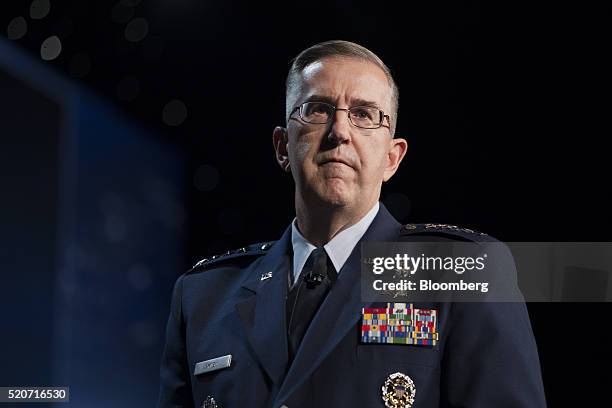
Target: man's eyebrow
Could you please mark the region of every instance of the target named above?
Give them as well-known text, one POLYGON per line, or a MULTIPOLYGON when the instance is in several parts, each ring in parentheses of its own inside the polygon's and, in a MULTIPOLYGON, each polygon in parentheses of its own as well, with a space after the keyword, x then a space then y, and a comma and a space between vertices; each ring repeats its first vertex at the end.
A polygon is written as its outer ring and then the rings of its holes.
POLYGON ((323 102, 328 103, 334 106, 334 102, 332 98, 328 96, 316 95, 316 94, 310 96, 303 101, 306 102, 323 102))
MULTIPOLYGON (((376 102, 367 100, 360 98, 351 98, 350 101, 351 102, 350 107, 359 106, 368 106, 375 107, 380 109, 379 104, 376 102)), ((335 102, 330 96, 316 95, 316 94, 310 96, 303 101, 306 102, 323 102, 328 103, 335 106, 335 102)))
POLYGON ((377 102, 365 100, 360 98, 351 98, 351 106, 367 106, 372 107, 379 108, 379 104, 377 102))

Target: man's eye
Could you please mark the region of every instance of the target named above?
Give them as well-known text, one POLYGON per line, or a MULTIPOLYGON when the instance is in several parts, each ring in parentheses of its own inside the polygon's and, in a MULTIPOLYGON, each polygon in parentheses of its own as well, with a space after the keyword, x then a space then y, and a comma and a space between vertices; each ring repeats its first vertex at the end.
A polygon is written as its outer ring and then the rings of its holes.
POLYGON ((352 112, 353 117, 360 119, 372 119, 372 115, 370 111, 365 109, 357 109, 352 112))
POLYGON ((312 112, 318 114, 324 114, 328 113, 328 109, 324 106, 320 105, 316 105, 312 108, 312 112))
POLYGON ((329 110, 325 105, 317 104, 313 104, 311 105, 310 105, 307 111, 309 115, 327 115, 329 114, 329 110))

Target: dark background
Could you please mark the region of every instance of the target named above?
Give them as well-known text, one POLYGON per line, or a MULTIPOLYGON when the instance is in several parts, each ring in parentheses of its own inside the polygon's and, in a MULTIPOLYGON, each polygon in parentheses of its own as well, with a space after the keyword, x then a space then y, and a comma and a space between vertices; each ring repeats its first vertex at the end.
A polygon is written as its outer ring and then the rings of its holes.
MULTIPOLYGON (((329 39, 348 39, 370 48, 390 66, 401 90, 397 135, 408 139, 409 151, 399 172, 383 189, 382 200, 400 221, 449 223, 483 231, 505 241, 610 241, 609 156, 610 119, 609 6, 552 2, 418 2, 412 3, 328 1, 275 3, 189 0, 51 1, 48 13, 45 1, 14 1, 0 4, 0 25, 5 72, 0 78, 2 119, 0 134, 4 148, 3 161, 3 284, 5 322, 17 309, 48 325, 55 348, 42 341, 22 318, 19 331, 4 323, 1 343, 6 345, 0 370, 1 385, 71 385, 78 404, 76 372, 87 369, 86 353, 113 349, 103 359, 125 369, 114 374, 112 364, 102 375, 115 378, 115 393, 92 389, 101 406, 150 405, 155 400, 158 362, 172 281, 198 259, 251 243, 277 239, 293 216, 292 181, 275 164, 271 140, 273 126, 284 124, 284 80, 290 59, 305 47, 329 39), (105 211, 104 236, 85 245, 99 268, 101 259, 127 259, 105 267, 116 272, 102 283, 72 267, 73 287, 47 293, 44 288, 55 282, 61 287, 67 268, 36 266, 31 246, 45 246, 51 266, 70 242, 82 242, 92 236, 100 216, 92 207, 105 211), (79 321, 100 319, 102 325, 80 326, 83 338, 109 335, 103 324, 115 324, 112 330, 127 330, 140 360, 126 362, 124 342, 93 344, 66 359, 60 358, 67 352, 64 325, 79 320, 69 312, 58 318, 57 310, 74 310, 76 304, 63 302, 66 294, 80 293, 85 285, 96 299, 115 293, 117 300, 78 304, 80 309, 93 311, 79 321), (55 35, 61 40, 61 52, 52 60, 43 60, 45 39, 55 35), (49 356, 36 376, 14 347, 29 355, 49 356), (74 120, 81 124, 70 144, 61 136, 74 120), (37 245, 29 234, 15 240, 24 224, 29 219, 37 245), (123 305, 129 312, 104 315, 110 304, 123 305), (133 291, 117 295, 124 276, 132 283, 133 291), (120 256, 104 248, 108 241, 124 248, 120 256), (149 266, 130 258, 137 247, 149 266), (40 212, 40 202, 58 207, 48 213, 40 212), (147 185, 141 196, 134 195, 134 185, 147 185), (66 89, 88 97, 67 97, 66 89), (128 376, 140 385, 130 391, 128 376), (127 224, 134 235, 120 235, 127 224), (36 290, 28 277, 36 271, 36 290), (147 318, 120 323, 139 314, 147 318), (74 158, 67 170, 64 157, 74 158), (27 27, 15 21, 21 15, 27 27), (56 308, 44 308, 45 300, 56 308)), ((611 308, 607 303, 529 304, 539 350, 549 407, 580 406, 607 400, 610 333, 605 328, 611 308)), ((88 378, 81 389, 101 380, 88 378)), ((95 406, 82 395, 83 406, 95 406)))

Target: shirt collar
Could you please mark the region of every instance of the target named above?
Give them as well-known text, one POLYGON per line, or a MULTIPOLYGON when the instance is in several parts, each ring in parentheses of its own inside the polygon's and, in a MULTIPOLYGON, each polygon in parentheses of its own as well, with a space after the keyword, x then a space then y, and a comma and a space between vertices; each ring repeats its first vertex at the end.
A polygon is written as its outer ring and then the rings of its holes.
MULTIPOLYGON (((373 207, 356 223, 340 232, 329 241, 324 247, 337 272, 339 273, 352 251, 372 222, 380 208, 378 200, 373 207)), ((297 218, 294 218, 292 225, 292 233, 291 237, 293 249, 293 278, 292 283, 296 282, 307 259, 316 246, 307 241, 299 231, 297 227, 297 218)))

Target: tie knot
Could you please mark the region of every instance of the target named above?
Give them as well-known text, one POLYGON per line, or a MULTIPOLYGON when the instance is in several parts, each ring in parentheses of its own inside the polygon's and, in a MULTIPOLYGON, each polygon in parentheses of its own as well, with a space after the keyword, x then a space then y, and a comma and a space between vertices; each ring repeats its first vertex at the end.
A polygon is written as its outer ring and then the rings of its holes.
POLYGON ((305 265, 304 270, 305 273, 304 278, 309 287, 322 283, 325 278, 328 278, 332 285, 336 280, 336 271, 326 251, 323 247, 316 247, 310 254, 305 265))
POLYGON ((318 270, 323 270, 327 267, 327 263, 329 258, 326 251, 325 251, 324 247, 317 247, 311 252, 310 256, 313 260, 313 269, 318 270))

